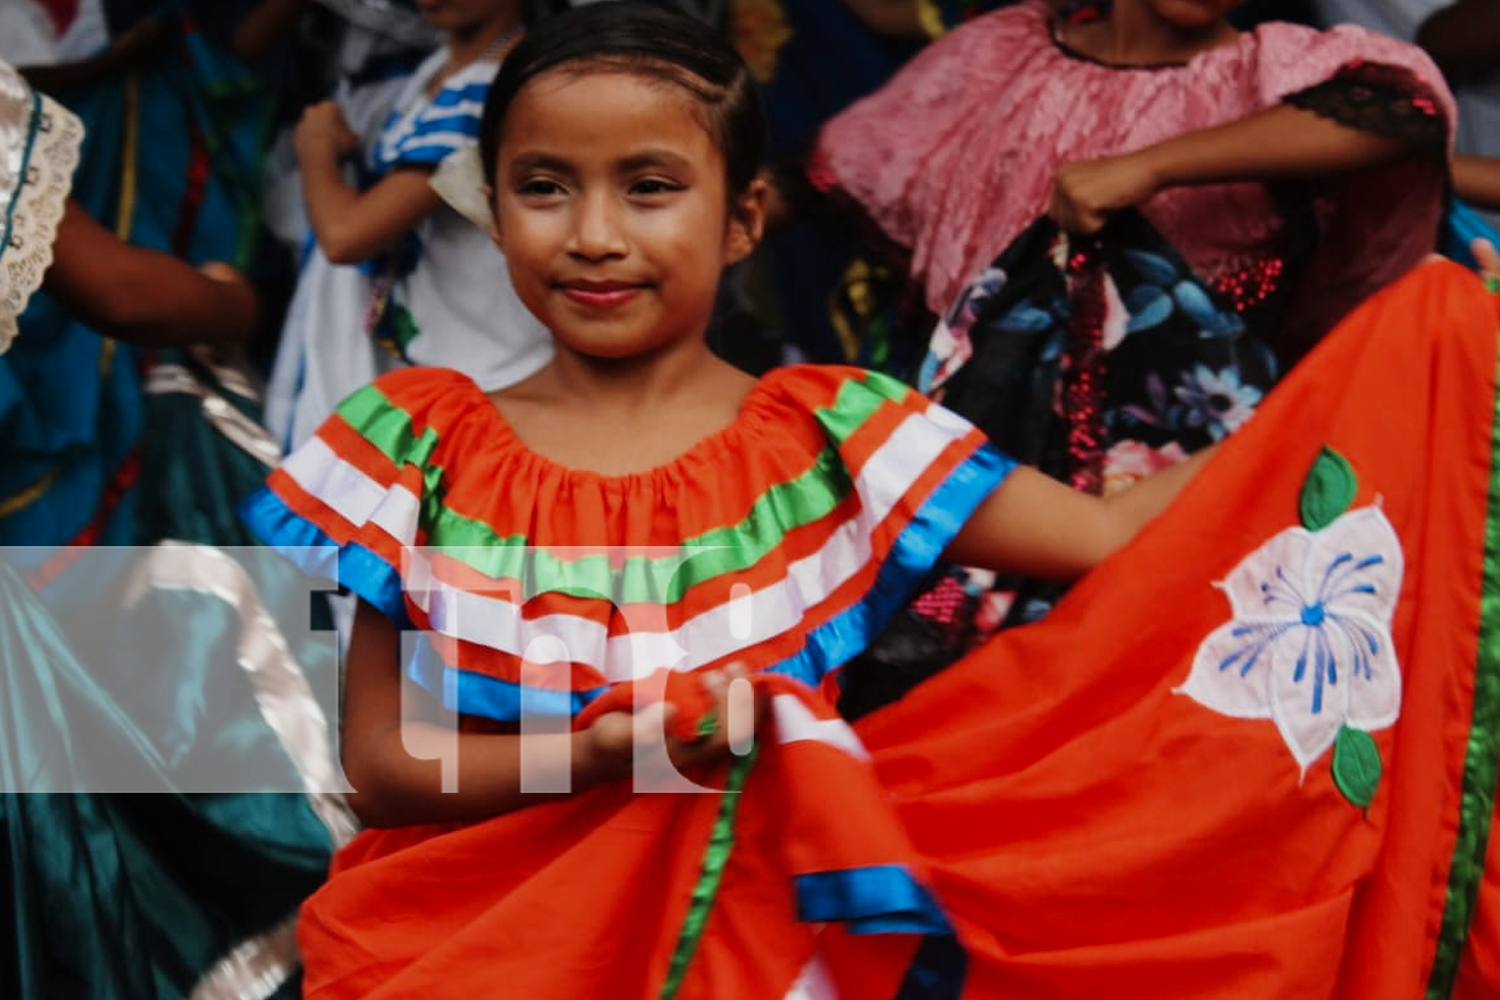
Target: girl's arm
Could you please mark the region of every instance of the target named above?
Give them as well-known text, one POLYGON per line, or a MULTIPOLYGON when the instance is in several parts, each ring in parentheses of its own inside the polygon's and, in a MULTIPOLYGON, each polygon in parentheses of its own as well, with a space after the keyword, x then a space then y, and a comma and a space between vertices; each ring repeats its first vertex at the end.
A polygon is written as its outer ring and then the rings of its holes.
MULTIPOLYGON (((432 697, 404 678, 399 661, 400 634, 392 622, 372 606, 360 601, 347 655, 342 726, 341 757, 346 778, 355 790, 349 801, 363 823, 377 827, 476 821, 569 794, 522 792, 522 736, 515 733, 460 732, 436 719, 432 697), (443 790, 441 761, 446 757, 457 760, 455 789, 443 790)), ((658 703, 632 715, 620 712, 603 715, 589 729, 561 734, 527 734, 527 770, 532 779, 576 792, 607 782, 630 778, 635 745, 663 744, 673 765, 681 772, 724 754, 731 742, 726 724, 704 739, 689 744, 663 734, 672 710, 658 703)), ((704 674, 704 682, 716 704, 717 719, 729 720, 728 689, 732 672, 704 674)))
POLYGON ((1409 144, 1342 124, 1291 104, 1281 104, 1230 123, 1189 133, 1131 153, 1064 164, 1056 174, 1050 214, 1066 230, 1087 234, 1099 231, 1111 211, 1139 205, 1166 188, 1231 182, 1309 179, 1385 165, 1410 151, 1409 144))
POLYGON ((391 245, 441 205, 441 198, 429 183, 431 170, 419 168, 398 168, 363 194, 344 182, 341 162, 360 153, 363 141, 348 126, 336 104, 326 100, 307 108, 295 132, 295 144, 301 170, 304 199, 316 241, 330 261, 340 264, 359 264, 391 245))
POLYGON ((79 319, 100 332, 141 346, 160 347, 245 342, 256 332, 260 306, 253 288, 227 265, 206 265, 201 271, 172 256, 121 242, 70 199, 53 242, 53 262, 44 274, 43 287, 79 319))
POLYGON ((1218 447, 1207 448, 1181 463, 1143 479, 1131 488, 1105 499, 1074 490, 1029 467, 1017 467, 974 514, 944 553, 944 560, 957 564, 1047 579, 1070 580, 1079 577, 1131 540, 1143 526, 1163 511, 1218 447))

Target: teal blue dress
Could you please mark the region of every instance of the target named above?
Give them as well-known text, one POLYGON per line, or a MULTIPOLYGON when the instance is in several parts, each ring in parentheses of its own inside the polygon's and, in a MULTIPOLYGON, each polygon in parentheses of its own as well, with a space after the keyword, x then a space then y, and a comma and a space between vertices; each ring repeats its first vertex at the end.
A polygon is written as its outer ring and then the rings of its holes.
MULTIPOLYGON (((191 352, 147 352, 101 337, 40 293, 16 319, 17 336, 0 358, 0 995, 8 1000, 175 1000, 195 994, 249 1000, 298 995, 295 916, 301 901, 323 880, 333 849, 353 832, 332 749, 337 676, 335 639, 311 627, 315 601, 303 579, 266 549, 231 549, 251 543, 234 510, 276 459, 276 447, 258 426, 258 403, 242 378, 191 352)), ((245 261, 254 227, 261 129, 269 103, 268 89, 197 35, 184 8, 173 4, 159 12, 173 33, 170 51, 125 79, 67 99, 89 130, 71 188, 76 201, 131 242, 201 260, 245 261)), ((5 134, 4 156, 43 156, 67 116, 23 88, 19 132, 5 134)), ((0 199, 7 235, 37 241, 22 198, 0 199)), ((25 252, 7 237, 0 253, 25 252)))

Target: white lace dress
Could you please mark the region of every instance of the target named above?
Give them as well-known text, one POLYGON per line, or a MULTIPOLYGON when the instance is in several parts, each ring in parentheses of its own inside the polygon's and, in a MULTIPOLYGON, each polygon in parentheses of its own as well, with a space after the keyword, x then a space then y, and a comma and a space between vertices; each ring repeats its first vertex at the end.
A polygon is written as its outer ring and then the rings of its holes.
POLYGON ((33 91, 12 67, 0 61, 0 354, 7 350, 17 333, 17 319, 42 281, 44 273, 52 260, 52 245, 64 211, 83 136, 83 126, 75 116, 46 97, 33 91))

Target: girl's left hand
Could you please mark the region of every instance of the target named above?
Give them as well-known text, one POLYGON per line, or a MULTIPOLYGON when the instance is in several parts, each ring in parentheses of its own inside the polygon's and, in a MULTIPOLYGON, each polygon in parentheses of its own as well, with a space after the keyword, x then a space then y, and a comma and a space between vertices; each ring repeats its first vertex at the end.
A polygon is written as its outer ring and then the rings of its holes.
POLYGON ((362 148, 362 140, 348 125, 336 103, 330 100, 324 100, 306 108, 294 132, 294 145, 300 161, 306 162, 310 156, 331 155, 338 160, 358 154, 362 148))
POLYGON ((1157 179, 1144 158, 1136 153, 1067 163, 1059 167, 1055 177, 1049 214, 1065 231, 1090 236, 1101 229, 1113 211, 1138 205, 1150 199, 1160 189, 1157 179))

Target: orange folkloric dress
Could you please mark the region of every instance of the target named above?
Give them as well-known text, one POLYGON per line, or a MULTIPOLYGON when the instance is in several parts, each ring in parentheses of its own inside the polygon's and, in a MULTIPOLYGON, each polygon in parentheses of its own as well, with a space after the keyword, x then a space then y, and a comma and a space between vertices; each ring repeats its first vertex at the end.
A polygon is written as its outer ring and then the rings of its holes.
POLYGON ((1012 466, 962 423, 892 381, 844 368, 789 367, 763 379, 733 425, 649 474, 610 478, 558 467, 524 448, 472 382, 448 370, 401 371, 360 392, 272 477, 247 514, 266 538, 424 635, 406 666, 411 678, 461 713, 505 720, 549 711, 584 726, 599 712, 665 696, 698 713, 685 671, 741 659, 770 700, 755 752, 693 779, 724 791, 648 795, 619 783, 475 824, 366 831, 341 853, 329 882, 304 906, 300 931, 308 997, 743 998, 1235 998, 1482 996, 1496 984, 1497 937, 1484 868, 1500 737, 1500 474, 1496 468, 1497 321, 1493 300, 1459 267, 1431 263, 1367 302, 1295 370, 1156 523, 1077 586, 1044 623, 1004 632, 900 702, 849 727, 831 707, 840 664, 880 629, 966 517, 1012 466))

